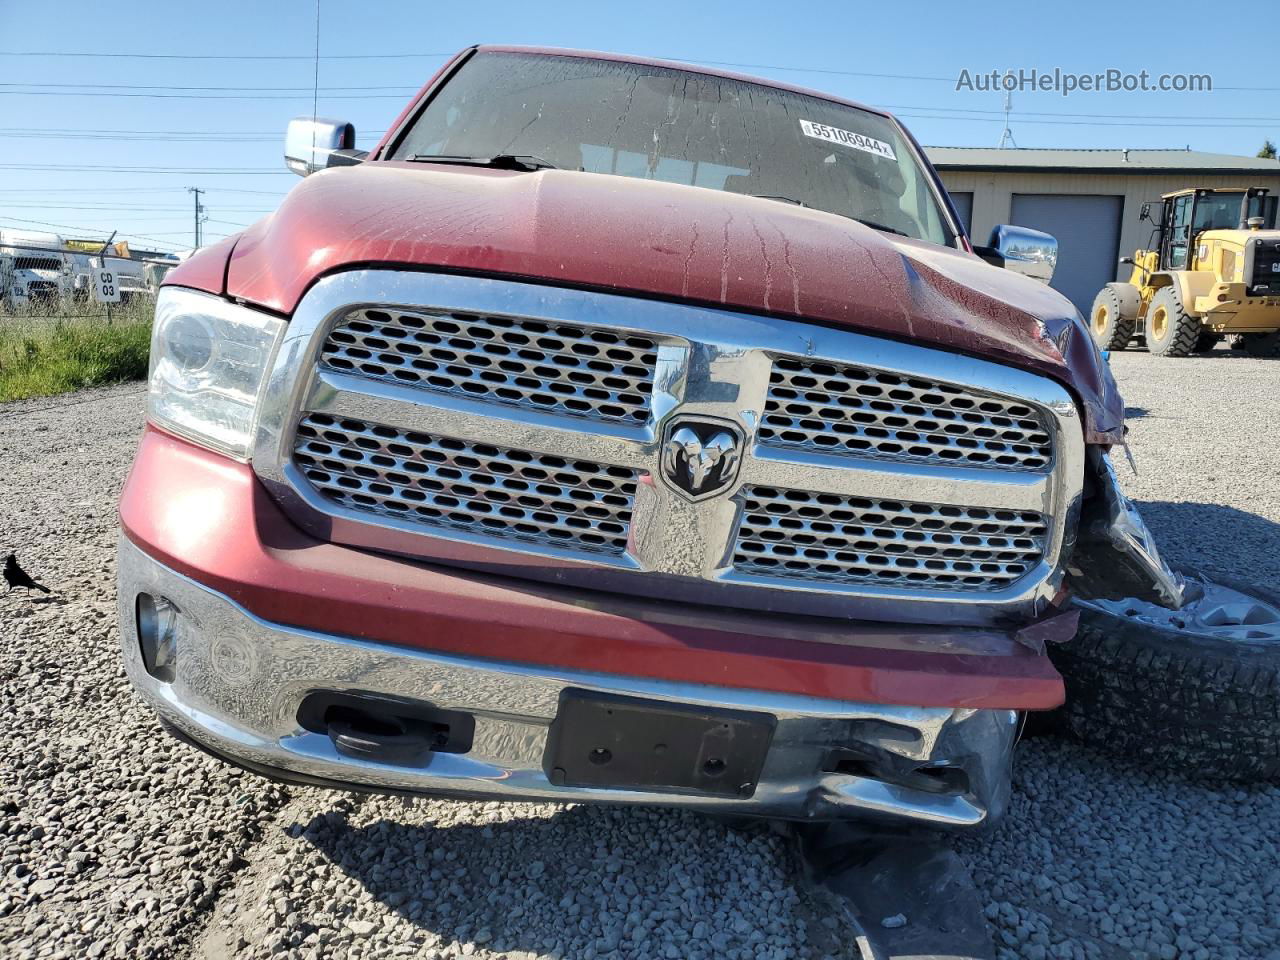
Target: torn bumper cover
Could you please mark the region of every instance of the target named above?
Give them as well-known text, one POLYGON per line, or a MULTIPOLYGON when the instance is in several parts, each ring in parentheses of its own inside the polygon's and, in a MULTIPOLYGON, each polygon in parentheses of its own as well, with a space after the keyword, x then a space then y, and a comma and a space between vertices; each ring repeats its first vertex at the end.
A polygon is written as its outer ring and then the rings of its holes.
POLYGON ((1133 503, 1122 493, 1110 458, 1097 447, 1088 449, 1085 492, 1086 496, 1077 539, 1068 564, 1068 581, 1074 593, 1084 599, 1120 600, 1130 598, 1152 602, 1173 609, 1181 608, 1184 598, 1184 580, 1162 559, 1153 535, 1133 503))

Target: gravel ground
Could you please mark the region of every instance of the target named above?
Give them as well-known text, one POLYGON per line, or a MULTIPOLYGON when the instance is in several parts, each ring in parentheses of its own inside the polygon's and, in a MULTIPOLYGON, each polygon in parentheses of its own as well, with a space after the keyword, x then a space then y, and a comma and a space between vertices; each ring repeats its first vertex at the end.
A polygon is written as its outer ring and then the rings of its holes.
MULTIPOLYGON (((738 833, 701 818, 659 811, 366 798, 269 785, 169 740, 129 692, 118 662, 113 614, 114 503, 141 424, 142 396, 134 385, 0 407, 0 459, 6 480, 0 506, 0 555, 14 548, 31 572, 57 589, 51 600, 0 595, 0 956, 154 957, 815 957, 852 955, 847 930, 796 884, 797 866, 786 842, 771 833, 738 833)), ((1280 789, 1207 787, 1135 769, 1060 741, 1041 739, 1019 749, 1011 814, 996 835, 956 843, 974 873, 1001 957, 1280 958, 1280 789)), ((1123 477, 1173 558, 1239 577, 1280 586, 1280 453, 1268 433, 1280 410, 1275 385, 1280 365, 1219 353, 1178 363, 1127 353, 1112 358, 1131 409, 1132 442, 1142 474, 1123 477)))

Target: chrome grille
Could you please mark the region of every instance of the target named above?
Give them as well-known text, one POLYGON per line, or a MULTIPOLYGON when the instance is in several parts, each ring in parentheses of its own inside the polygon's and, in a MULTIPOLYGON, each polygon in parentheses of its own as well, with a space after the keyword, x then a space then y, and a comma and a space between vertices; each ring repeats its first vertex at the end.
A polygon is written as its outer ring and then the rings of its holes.
POLYGON ((1042 418, 1026 404, 945 384, 857 366, 780 357, 774 361, 759 437, 761 444, 904 461, 948 463, 1030 471, 1047 471, 1052 463, 1052 442, 1042 418))
POLYGON ((746 503, 734 547, 734 567, 741 572, 775 577, 857 584, 885 584, 942 588, 995 589, 1006 586, 1033 568, 1043 555, 1048 519, 1040 513, 871 499, 757 486, 745 488, 746 503))
POLYGON ((1050 378, 1012 366, 823 325, 688 304, 501 279, 414 271, 356 269, 329 274, 311 287, 294 312, 262 400, 252 464, 265 485, 304 531, 336 543, 469 567, 500 567, 516 575, 582 589, 801 615, 978 626, 1033 617, 1056 592, 1086 469, 1080 411, 1067 390, 1050 378), (638 402, 624 411, 564 405, 603 370, 584 361, 635 367, 638 402), (716 423, 741 440, 733 482, 711 496, 691 497, 690 485, 726 452, 709 431, 716 423), (552 371, 538 360, 568 357, 552 371))
POLYGON ((452 312, 437 313, 396 308, 362 308, 349 313, 329 332, 320 355, 321 366, 336 371, 489 402, 538 409, 557 414, 597 420, 643 423, 649 419, 649 405, 657 358, 657 343, 649 337, 593 327, 534 319, 452 312))
POLYGON ((398 518, 427 526, 461 529, 488 536, 553 545, 568 549, 617 554, 625 551, 637 477, 632 469, 389 427, 356 419, 308 413, 299 421, 293 451, 294 462, 314 488, 327 500, 355 510, 398 518))

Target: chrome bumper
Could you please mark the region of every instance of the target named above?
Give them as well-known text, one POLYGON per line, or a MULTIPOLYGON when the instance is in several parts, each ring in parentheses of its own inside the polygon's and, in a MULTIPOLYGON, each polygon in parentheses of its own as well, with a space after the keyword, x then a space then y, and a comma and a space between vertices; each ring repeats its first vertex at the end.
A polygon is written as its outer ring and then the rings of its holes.
POLYGON ((163 720, 216 755, 258 771, 350 788, 496 800, 629 803, 677 806, 712 812, 820 820, 858 818, 960 829, 982 826, 1000 817, 1008 801, 1010 764, 1019 720, 1015 711, 911 707, 847 703, 817 698, 534 667, 429 653, 312 632, 262 621, 229 599, 160 564, 122 537, 119 550, 119 610, 124 660, 129 679, 163 720), (673 703, 766 712, 778 720, 757 787, 748 799, 677 793, 557 786, 542 769, 548 731, 565 688, 620 694, 673 703), (424 766, 404 766, 354 759, 337 751, 329 737, 303 729, 296 717, 303 698, 316 691, 356 691, 421 701, 475 716, 473 749, 464 754, 434 753, 424 766), (181 611, 182 628, 172 683, 147 674, 140 651, 136 600, 141 593, 167 599, 181 611), (872 748, 898 768, 957 768, 963 775, 946 780, 963 786, 924 790, 868 776, 823 771, 834 749, 849 747, 872 748))

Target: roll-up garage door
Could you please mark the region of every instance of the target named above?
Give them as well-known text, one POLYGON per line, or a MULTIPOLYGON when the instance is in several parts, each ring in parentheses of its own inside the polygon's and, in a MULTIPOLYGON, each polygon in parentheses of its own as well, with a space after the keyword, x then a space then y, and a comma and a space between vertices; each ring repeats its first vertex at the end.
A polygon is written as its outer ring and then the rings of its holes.
POLYGON ((966 231, 972 233, 972 208, 974 196, 973 192, 950 192, 950 196, 962 223, 966 231))
POLYGON ((1090 195, 1013 194, 1010 222, 1048 233, 1056 237, 1059 245, 1058 263, 1051 285, 1071 300, 1083 314, 1087 315, 1095 296, 1104 284, 1115 279, 1123 198, 1119 196, 1090 195))

